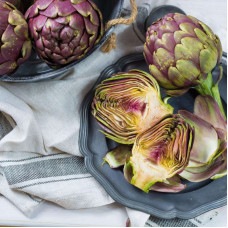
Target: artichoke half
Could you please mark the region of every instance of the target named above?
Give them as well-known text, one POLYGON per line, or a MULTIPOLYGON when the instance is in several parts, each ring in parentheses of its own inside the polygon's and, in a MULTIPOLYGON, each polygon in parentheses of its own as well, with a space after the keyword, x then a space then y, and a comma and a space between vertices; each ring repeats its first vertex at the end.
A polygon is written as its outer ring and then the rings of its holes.
POLYGON ((131 170, 130 165, 132 168, 132 176, 130 183, 146 192, 150 190, 158 190, 159 183, 163 188, 167 185, 174 185, 174 188, 178 186, 179 182, 172 179, 173 177, 187 167, 194 137, 194 129, 179 115, 169 115, 164 117, 153 126, 137 136, 132 151, 132 155, 126 165, 129 168, 125 168, 125 176, 129 178, 131 170))
POLYGON ((167 115, 159 120, 150 128, 137 136, 133 148, 128 145, 121 145, 108 152, 104 158, 104 161, 108 163, 111 168, 117 168, 124 165, 124 175, 127 181, 137 187, 146 192, 150 190, 162 192, 167 192, 174 193, 182 190, 187 186, 182 184, 177 174, 183 171, 188 165, 190 154, 194 139, 194 129, 179 115, 167 115))
POLYGON ((188 16, 177 13, 170 13, 151 25, 148 29, 146 35, 146 42, 144 46, 144 55, 149 67, 151 73, 165 90, 168 95, 175 96, 181 95, 186 92, 191 88, 194 87, 203 95, 210 95, 214 97, 218 104, 224 116, 225 116, 218 88, 218 82, 214 84, 211 73, 212 69, 218 64, 222 56, 222 48, 220 40, 207 25, 192 16, 188 16))
POLYGON ((103 25, 101 12, 91 0, 38 0, 26 11, 26 17, 28 21, 31 35, 35 42, 37 52, 41 58, 48 64, 53 67, 56 67, 70 63, 83 57, 95 45, 96 45, 103 35, 103 25))
POLYGON ((225 176, 227 172, 227 140, 226 125, 226 121, 221 112, 215 100, 210 96, 203 96, 201 95, 196 98, 194 108, 194 115, 186 111, 179 111, 179 113, 195 130, 195 138, 190 156, 189 164, 184 171, 179 174, 182 177, 192 182, 199 182, 210 178, 215 179, 225 176))
POLYGON ((0 75, 9 74, 14 72, 20 64, 24 63, 30 56, 32 48, 31 41, 28 34, 28 25, 21 12, 18 11, 13 5, 8 2, 2 1, 0 0, 0 23, 1 21, 0 28, 0 75))
POLYGON ((159 119, 165 115, 173 113, 173 108, 162 101, 159 87, 155 79, 149 74, 143 71, 137 70, 132 70, 125 73, 120 73, 111 77, 111 78, 105 80, 97 86, 92 106, 92 113, 100 125, 104 130, 104 134, 109 138, 117 142, 124 144, 133 144, 137 134, 142 132, 149 128, 159 119))

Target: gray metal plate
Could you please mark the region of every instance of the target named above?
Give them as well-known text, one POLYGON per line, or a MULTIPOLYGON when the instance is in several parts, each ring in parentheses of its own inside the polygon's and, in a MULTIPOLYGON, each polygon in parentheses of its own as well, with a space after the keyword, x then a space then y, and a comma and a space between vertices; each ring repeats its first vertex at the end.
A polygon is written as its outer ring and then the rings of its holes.
MULTIPOLYGON (((79 144, 81 152, 85 157, 85 164, 88 170, 104 188, 113 199, 127 207, 133 208, 161 218, 169 219, 177 217, 184 219, 189 219, 197 216, 210 210, 226 205, 227 195, 227 178, 225 177, 214 181, 209 180, 199 183, 192 183, 185 181, 187 187, 184 191, 175 194, 169 193, 161 193, 152 191, 147 194, 130 184, 125 180, 121 169, 112 169, 106 164, 102 167, 103 158, 108 150, 113 148, 118 144, 113 141, 108 139, 98 130, 101 129, 95 120, 91 113, 91 105, 93 98, 96 85, 113 74, 121 71, 123 72, 135 68, 144 70, 148 72, 148 67, 145 62, 144 58, 142 54, 134 54, 122 58, 115 64, 105 69, 101 74, 98 80, 86 97, 82 105, 81 114, 81 120, 79 144)), ((193 112, 194 99, 197 95, 194 90, 190 90, 189 92, 182 96, 170 99, 169 102, 175 109, 175 111, 183 109, 193 112)), ((224 53, 222 60, 224 71, 224 75, 220 85, 220 92, 224 102, 224 106, 226 106, 227 89, 226 54, 224 53)), ((215 77, 219 70, 216 68, 213 73, 215 77)))

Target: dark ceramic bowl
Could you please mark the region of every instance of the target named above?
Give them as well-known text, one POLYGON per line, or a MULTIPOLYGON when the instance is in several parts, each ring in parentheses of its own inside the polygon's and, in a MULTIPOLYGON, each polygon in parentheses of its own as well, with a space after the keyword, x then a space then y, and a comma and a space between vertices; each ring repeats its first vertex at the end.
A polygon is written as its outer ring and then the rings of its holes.
MULTIPOLYGON (((49 67, 46 63, 39 59, 34 49, 32 52, 32 54, 28 61, 21 65, 14 74, 0 76, 0 81, 13 82, 34 82, 39 81, 46 80, 58 77, 62 75, 73 68, 76 64, 82 61, 97 49, 100 48, 110 35, 113 29, 113 27, 107 31, 97 45, 92 48, 84 57, 59 69, 53 69, 49 67)), ((123 0, 93 0, 97 5, 101 11, 103 16, 103 21, 104 25, 110 20, 117 18, 120 16, 121 11, 123 3, 123 0)))
MULTIPOLYGON (((105 79, 118 72, 124 72, 133 69, 140 69, 148 72, 148 67, 144 59, 143 54, 133 54, 122 58, 115 64, 107 68, 101 73, 100 77, 92 89, 87 95, 83 103, 81 113, 81 119, 79 145, 81 153, 85 156, 85 165, 88 170, 104 188, 113 199, 127 207, 133 208, 161 218, 169 219, 177 217, 184 219, 189 219, 197 216, 210 210, 226 205, 227 193, 227 178, 225 177, 215 180, 208 180, 198 183, 183 181, 187 185, 186 189, 179 193, 163 193, 151 191, 148 194, 130 184, 125 180, 122 169, 111 169, 108 164, 102 165, 105 154, 111 149, 115 147, 117 143, 105 137, 100 131, 100 127, 91 113, 91 105, 94 95, 96 85, 105 79)), ((193 112, 194 100, 197 95, 196 90, 190 90, 189 92, 179 97, 170 99, 169 102, 174 108, 176 112, 184 109, 193 112)), ((222 80, 219 85, 220 89, 220 93, 225 107, 227 102, 227 61, 225 52, 221 61, 224 70, 224 74, 222 80)), ((215 78, 218 74, 218 66, 212 73, 215 78)), ((161 90, 163 98, 166 95, 161 90)))

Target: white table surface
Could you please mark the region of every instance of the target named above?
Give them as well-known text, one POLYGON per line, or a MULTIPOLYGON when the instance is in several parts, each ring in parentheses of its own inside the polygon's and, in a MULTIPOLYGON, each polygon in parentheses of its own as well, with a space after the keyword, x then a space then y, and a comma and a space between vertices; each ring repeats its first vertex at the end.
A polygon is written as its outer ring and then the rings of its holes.
MULTIPOLYGON (((60 207, 51 203, 46 202, 42 205, 35 211, 34 215, 28 218, 6 199, 0 196, 0 227, 5 225, 10 226, 46 226, 50 227, 53 226, 76 227, 90 226, 103 227, 111 227, 125 227, 127 219, 126 209, 118 203, 114 203, 110 205, 97 208, 90 209, 76 210, 67 210, 60 207)), ((205 213, 204 223, 202 227, 227 227, 227 207, 225 206, 219 209, 219 214, 216 212, 210 214, 210 217, 205 213)))
POLYGON ((38 208, 38 210, 34 212, 34 215, 28 218, 6 199, 0 196, 0 225, 15 226, 70 226, 74 227, 85 226, 106 226, 125 227, 127 219, 126 209, 122 206, 116 203, 110 205, 97 208, 90 209, 74 210, 67 210, 51 203, 46 202, 38 208))
MULTIPOLYGON (((50 203, 44 203, 36 212, 32 218, 28 218, 6 199, 0 196, 0 225, 17 226, 125 226, 127 218, 127 214, 124 207, 116 203, 111 205, 93 209, 75 210, 66 210, 60 207, 50 203)), ((154 4, 156 6, 164 4, 172 4, 180 7, 188 14, 194 15, 203 21, 206 21, 209 26, 218 34, 221 39, 224 51, 227 49, 227 39, 226 35, 227 21, 226 17, 227 1, 225 0, 156 0, 154 4)), ((206 224, 208 226, 221 227, 226 226, 227 208, 223 207, 220 214, 214 218, 210 223, 206 224)))

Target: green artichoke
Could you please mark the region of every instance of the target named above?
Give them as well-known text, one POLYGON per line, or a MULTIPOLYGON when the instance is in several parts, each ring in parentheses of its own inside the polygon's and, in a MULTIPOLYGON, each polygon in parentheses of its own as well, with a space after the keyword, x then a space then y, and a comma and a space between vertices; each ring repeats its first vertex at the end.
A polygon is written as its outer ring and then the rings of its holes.
POLYGON ((26 11, 26 17, 28 21, 31 35, 35 42, 37 52, 42 59, 51 66, 56 67, 70 63, 81 58, 92 49, 92 47, 98 43, 103 34, 103 25, 101 12, 91 0, 38 0, 26 11))
POLYGON ((15 71, 19 65, 25 62, 29 57, 31 53, 32 48, 31 41, 28 35, 28 25, 21 12, 20 12, 11 4, 7 2, 0 0, 0 22, 1 20, 0 29, 0 75, 9 74, 15 71))
POLYGON ((210 28, 202 22, 192 16, 188 16, 177 13, 170 13, 151 25, 148 29, 146 35, 146 42, 144 46, 144 55, 149 67, 151 73, 165 90, 168 95, 175 96, 181 95, 186 92, 192 87, 195 87, 203 95, 211 95, 216 99, 223 114, 225 116, 222 105, 220 96, 218 91, 217 82, 214 86, 211 74, 212 70, 220 60, 222 56, 222 47, 218 36, 214 34, 210 28))
POLYGON ((142 132, 152 126, 152 124, 165 115, 173 113, 173 108, 162 101, 159 87, 155 79, 148 73, 138 70, 131 70, 131 71, 114 75, 110 78, 105 80, 99 85, 97 86, 92 106, 92 113, 102 128, 105 130, 104 134, 109 138, 117 142, 124 144, 133 144, 137 134, 142 132))
POLYGON ((210 178, 212 179, 216 179, 226 175, 227 169, 227 146, 226 121, 221 112, 215 100, 209 95, 205 96, 200 95, 196 98, 194 108, 194 115, 186 111, 179 111, 179 113, 195 130, 195 138, 190 156, 189 164, 184 171, 179 174, 182 177, 190 181, 195 182, 199 182, 210 178))
POLYGON ((174 176, 184 170, 187 166, 189 161, 190 151, 191 150, 194 136, 194 129, 179 115, 169 115, 164 117, 150 128, 137 136, 132 151, 132 155, 126 164, 124 170, 126 179, 132 184, 146 192, 150 190, 159 190, 159 188, 167 189, 172 186, 178 191, 184 189, 181 186, 179 181, 175 181, 174 176))

